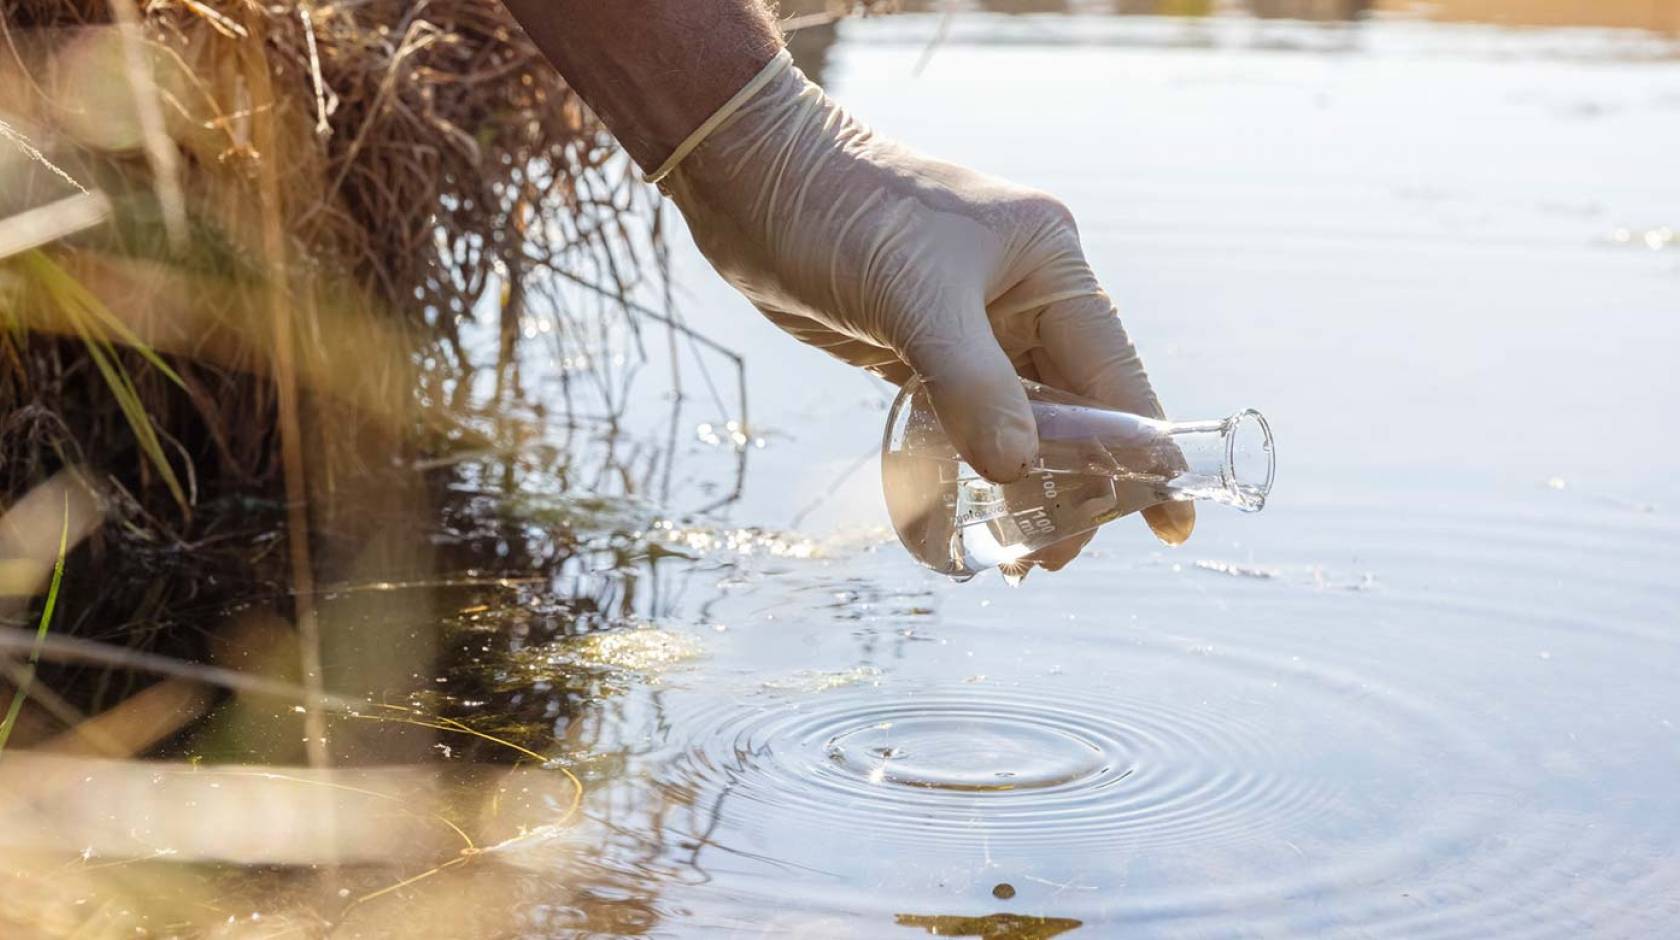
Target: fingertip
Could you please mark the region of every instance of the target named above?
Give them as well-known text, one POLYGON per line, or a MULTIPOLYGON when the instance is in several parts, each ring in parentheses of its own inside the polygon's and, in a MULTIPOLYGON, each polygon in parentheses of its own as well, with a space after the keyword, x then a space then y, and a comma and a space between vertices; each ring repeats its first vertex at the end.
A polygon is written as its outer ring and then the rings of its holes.
POLYGON ((1148 507, 1142 513, 1144 519, 1158 539, 1168 546, 1178 546, 1184 544, 1190 537, 1195 527, 1196 515, 1194 504, 1187 502, 1167 502, 1148 507))
POLYGON ((1063 569, 1077 557, 1094 536, 1095 532, 1088 532, 1073 536, 1040 549, 1028 555, 1024 560, 1030 561, 1047 571, 1054 572, 1063 569))
POLYGON ((1037 459, 1037 428, 1030 426, 1023 427, 1018 420, 1009 420, 994 426, 980 429, 969 441, 975 468, 981 475, 996 483, 1009 483, 1017 481, 1027 474, 1037 459))
POLYGON ((995 369, 956 369, 927 381, 932 405, 949 439, 966 461, 986 479, 999 483, 1011 483, 1024 477, 1038 460, 1038 436, 1036 423, 1022 385, 1005 358, 997 351, 995 369))
POLYGON ((1035 558, 1035 564, 1048 572, 1057 572, 1062 570, 1074 560, 1080 552, 1077 548, 1071 551, 1041 558, 1035 558))

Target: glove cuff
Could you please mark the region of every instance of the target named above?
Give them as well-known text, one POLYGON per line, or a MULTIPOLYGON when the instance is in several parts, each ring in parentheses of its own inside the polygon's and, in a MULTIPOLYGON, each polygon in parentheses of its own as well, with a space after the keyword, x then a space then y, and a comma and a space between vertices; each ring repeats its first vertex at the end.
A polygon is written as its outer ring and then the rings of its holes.
POLYGON ((707 136, 743 106, 755 95, 783 72, 792 66, 792 57, 784 47, 745 85, 686 137, 658 168, 644 176, 645 181, 652 184, 658 184, 673 172, 687 155, 704 142, 707 136))

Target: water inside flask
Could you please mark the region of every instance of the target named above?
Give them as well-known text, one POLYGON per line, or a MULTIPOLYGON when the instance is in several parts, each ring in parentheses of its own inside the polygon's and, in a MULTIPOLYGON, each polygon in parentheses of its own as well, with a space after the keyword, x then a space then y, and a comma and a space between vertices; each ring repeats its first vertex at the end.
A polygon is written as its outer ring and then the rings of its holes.
POLYGON ((1213 421, 1171 422, 1127 413, 1023 379, 1041 442, 1037 462, 1021 479, 1004 485, 985 480, 961 458, 936 419, 925 383, 913 378, 902 390, 889 412, 882 453, 883 484, 890 515, 902 544, 923 566, 955 578, 966 579, 995 566, 1009 572, 1031 553, 1158 503, 1203 499, 1252 513, 1264 507, 1276 469, 1271 433, 1264 416, 1250 409, 1213 421))

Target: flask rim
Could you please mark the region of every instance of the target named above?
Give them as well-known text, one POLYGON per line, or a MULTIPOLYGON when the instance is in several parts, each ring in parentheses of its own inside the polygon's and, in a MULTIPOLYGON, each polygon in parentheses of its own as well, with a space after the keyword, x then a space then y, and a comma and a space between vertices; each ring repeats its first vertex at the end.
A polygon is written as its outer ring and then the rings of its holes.
POLYGON ((1221 470, 1221 483, 1233 501, 1233 505, 1241 511, 1254 512, 1261 510, 1270 494, 1275 479, 1276 456, 1272 431, 1266 417, 1256 409, 1246 409, 1233 414, 1220 423, 1226 449, 1221 470), (1239 453, 1247 429, 1259 432, 1259 453, 1264 455, 1264 476, 1245 469, 1252 458, 1247 450, 1239 453), (1239 465, 1239 456, 1245 457, 1243 465, 1239 465))

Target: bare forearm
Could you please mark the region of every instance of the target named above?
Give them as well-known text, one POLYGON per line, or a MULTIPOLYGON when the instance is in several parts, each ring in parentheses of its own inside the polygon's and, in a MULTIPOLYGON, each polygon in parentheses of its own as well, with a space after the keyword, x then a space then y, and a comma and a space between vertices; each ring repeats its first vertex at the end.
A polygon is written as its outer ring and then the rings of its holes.
POLYGON ((641 166, 651 169, 664 160, 684 138, 753 77, 774 56, 780 45, 779 32, 761 0, 502 0, 538 46, 641 166))

